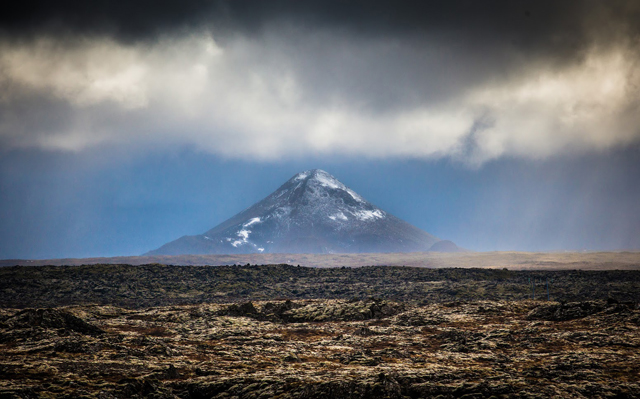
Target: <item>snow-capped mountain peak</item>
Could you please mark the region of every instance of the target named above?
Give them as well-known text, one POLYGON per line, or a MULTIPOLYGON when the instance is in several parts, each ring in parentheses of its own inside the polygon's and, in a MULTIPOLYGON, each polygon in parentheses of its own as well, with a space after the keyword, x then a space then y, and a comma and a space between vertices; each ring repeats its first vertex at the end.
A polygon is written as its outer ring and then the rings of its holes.
POLYGON ((201 235, 183 237, 167 244, 148 254, 250 253, 273 252, 309 253, 346 252, 394 252, 427 251, 439 239, 401 220, 370 203, 326 171, 315 169, 297 173, 269 196, 212 229, 201 235))
POLYGON ((292 183, 297 183, 296 189, 297 188, 304 184, 322 190, 340 190, 346 192, 355 200, 359 202, 366 202, 365 200, 338 180, 333 176, 325 171, 320 169, 314 169, 299 173, 288 181, 292 183))

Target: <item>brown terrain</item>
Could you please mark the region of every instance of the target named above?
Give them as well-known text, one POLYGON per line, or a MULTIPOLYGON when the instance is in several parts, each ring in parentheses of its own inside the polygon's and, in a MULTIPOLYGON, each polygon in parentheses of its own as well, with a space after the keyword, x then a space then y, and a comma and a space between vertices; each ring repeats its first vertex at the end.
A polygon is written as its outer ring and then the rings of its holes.
POLYGON ((381 300, 350 301, 340 300, 246 302, 239 305, 210 304, 128 309, 111 306, 77 306, 52 309, 3 310, 0 334, 0 397, 195 398, 392 398, 571 397, 584 398, 607 397, 627 398, 640 397, 640 312, 635 304, 599 301, 577 303, 484 301, 413 306, 381 300))
POLYGON ((640 398, 640 270, 529 270, 401 267, 311 268, 283 265, 247 266, 97 265, 0 268, 0 398, 459 398, 510 397, 640 398))
POLYGON ((312 267, 328 267, 345 266, 350 267, 392 265, 435 268, 469 267, 492 268, 506 268, 516 270, 543 269, 558 270, 580 269, 585 270, 640 270, 640 251, 625 251, 623 252, 469 252, 449 253, 427 252, 401 253, 363 253, 341 254, 279 254, 195 255, 138 256, 101 258, 75 258, 32 260, 16 259, 0 260, 0 266, 29 265, 34 266, 57 265, 112 264, 142 265, 155 263, 170 265, 205 265, 288 264, 312 267))

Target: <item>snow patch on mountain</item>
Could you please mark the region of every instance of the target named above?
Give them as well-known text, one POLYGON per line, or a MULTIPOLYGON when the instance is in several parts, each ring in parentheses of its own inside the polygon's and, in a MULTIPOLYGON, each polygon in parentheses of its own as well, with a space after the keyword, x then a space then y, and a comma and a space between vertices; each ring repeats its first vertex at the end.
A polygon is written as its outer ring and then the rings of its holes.
POLYGON ((347 187, 342 183, 326 172, 319 170, 314 171, 306 171, 299 174, 295 179, 296 181, 301 180, 307 177, 313 173, 312 180, 318 183, 322 186, 332 189, 345 191, 355 200, 362 203, 366 201, 352 190, 347 187))
POLYGON ((241 239, 237 240, 236 240, 231 243, 232 246, 236 247, 243 244, 248 243, 248 239, 249 235, 251 231, 252 230, 242 229, 237 232, 237 236, 241 239))
POLYGON ((346 190, 349 195, 355 200, 359 202, 363 203, 366 201, 356 193, 350 189, 347 188, 346 190))
POLYGON ((334 221, 338 219, 339 220, 346 221, 348 220, 347 216, 345 216, 343 212, 339 212, 335 214, 328 217, 333 220, 335 220, 334 221))
POLYGON ((294 177, 294 181, 296 181, 303 180, 307 178, 311 172, 312 171, 306 171, 304 172, 299 173, 294 177))
POLYGON ((251 219, 242 225, 244 226, 242 227, 248 227, 254 224, 262 222, 260 217, 256 217, 251 219))
POLYGON ((353 213, 355 217, 362 221, 366 221, 370 220, 381 219, 385 217, 385 216, 384 212, 378 209, 374 209, 376 210, 362 210, 354 212, 353 213))
POLYGON ((315 176, 315 180, 319 182, 322 186, 328 187, 334 189, 345 189, 346 187, 342 184, 336 180, 332 178, 325 172, 318 171, 315 176))

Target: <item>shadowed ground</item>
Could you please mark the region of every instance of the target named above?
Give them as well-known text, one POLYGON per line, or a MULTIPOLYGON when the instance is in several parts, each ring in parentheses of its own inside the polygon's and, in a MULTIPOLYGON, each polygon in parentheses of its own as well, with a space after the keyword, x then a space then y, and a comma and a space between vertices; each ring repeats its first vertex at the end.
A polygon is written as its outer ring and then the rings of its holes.
POLYGON ((303 299, 344 299, 377 297, 408 303, 437 303, 453 301, 500 300, 521 300, 534 298, 567 301, 578 301, 613 298, 623 301, 640 301, 640 271, 632 270, 591 271, 577 270, 542 271, 516 271, 504 269, 434 269, 410 267, 381 266, 354 268, 310 268, 285 265, 247 266, 176 266, 154 265, 133 266, 129 265, 89 265, 85 266, 0 267, 0 306, 18 308, 88 304, 114 305, 136 308, 151 306, 203 303, 219 303, 252 300, 272 300, 278 298, 303 299))

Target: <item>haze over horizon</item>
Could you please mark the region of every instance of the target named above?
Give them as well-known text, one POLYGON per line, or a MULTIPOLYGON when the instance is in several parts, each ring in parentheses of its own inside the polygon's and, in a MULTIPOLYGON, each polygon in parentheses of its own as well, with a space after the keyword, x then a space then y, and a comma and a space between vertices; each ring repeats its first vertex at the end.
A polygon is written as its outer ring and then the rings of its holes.
POLYGON ((39 258, 138 255, 184 235, 200 234, 266 196, 298 171, 319 168, 327 171, 379 207, 424 230, 471 250, 518 250, 527 251, 640 249, 640 3, 632 1, 585 1, 566 3, 550 1, 457 1, 433 4, 423 2, 253 1, 109 2, 68 1, 57 3, 38 1, 22 4, 0 16, 0 258, 39 258))

